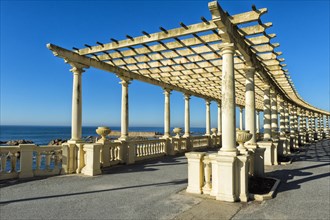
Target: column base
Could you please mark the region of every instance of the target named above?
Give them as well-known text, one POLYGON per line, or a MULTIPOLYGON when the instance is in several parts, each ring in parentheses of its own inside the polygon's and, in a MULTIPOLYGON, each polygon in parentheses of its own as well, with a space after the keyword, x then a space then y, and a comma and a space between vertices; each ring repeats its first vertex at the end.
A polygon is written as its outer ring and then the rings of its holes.
MULTIPOLYGON (((275 151, 277 155, 277 152, 273 149, 275 149, 275 146, 272 141, 261 141, 263 142, 258 142, 258 146, 261 148, 265 149, 264 154, 264 165, 274 165, 275 163, 275 151)), ((277 161, 276 162, 277 164, 277 161)))

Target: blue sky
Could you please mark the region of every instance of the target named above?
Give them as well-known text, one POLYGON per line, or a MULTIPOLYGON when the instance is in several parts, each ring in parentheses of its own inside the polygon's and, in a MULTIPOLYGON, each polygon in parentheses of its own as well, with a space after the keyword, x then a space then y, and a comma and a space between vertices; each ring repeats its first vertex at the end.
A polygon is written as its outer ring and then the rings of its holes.
MULTIPOLYGON (((69 71, 70 66, 64 63, 62 59, 57 58, 45 47, 48 42, 70 49, 74 47, 82 48, 84 44, 95 45, 95 41, 108 42, 110 38, 124 39, 125 35, 140 36, 143 30, 151 33, 159 31, 159 25, 169 29, 178 27, 180 22, 191 24, 199 22, 202 15, 209 20, 211 16, 207 6, 208 1, 1 1, 1 125, 70 125, 71 112, 72 75, 69 71)), ((254 3, 258 8, 267 7, 269 12, 262 17, 262 22, 273 22, 273 27, 267 30, 267 33, 276 33, 277 37, 271 41, 282 44, 277 50, 283 52, 283 57, 298 92, 303 99, 317 107, 328 110, 330 105, 329 90, 329 1, 278 1, 219 1, 220 5, 231 14, 249 11, 254 3)), ((83 125, 101 125, 120 126, 121 86, 118 79, 113 74, 90 68, 83 75, 83 125)), ((133 80, 129 87, 130 126, 163 126, 163 93, 161 88, 133 80)), ((172 126, 184 126, 184 99, 181 93, 173 91, 171 98, 171 116, 172 126)), ((198 98, 191 98, 191 127, 205 127, 205 101, 198 98)), ((212 127, 216 126, 217 105, 213 102, 211 106, 212 127)))

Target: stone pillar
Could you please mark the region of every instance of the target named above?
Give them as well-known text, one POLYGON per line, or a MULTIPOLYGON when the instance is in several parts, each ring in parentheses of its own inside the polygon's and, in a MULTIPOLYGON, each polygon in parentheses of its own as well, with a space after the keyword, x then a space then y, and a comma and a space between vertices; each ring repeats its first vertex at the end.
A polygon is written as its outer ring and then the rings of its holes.
POLYGON ((233 44, 229 44, 221 48, 222 60, 223 60, 222 73, 222 133, 222 148, 219 150, 222 152, 233 152, 237 153, 236 145, 235 112, 235 91, 234 68, 234 62, 233 57, 235 50, 233 44))
POLYGON ((243 130, 243 107, 241 106, 239 106, 240 111, 239 109, 240 112, 239 117, 239 126, 240 130, 243 130))
POLYGON ((324 127, 324 116, 322 115, 320 115, 320 121, 321 127, 320 125, 321 133, 320 131, 321 137, 321 139, 323 139, 324 127))
POLYGON ((290 129, 289 118, 289 107, 287 102, 284 102, 284 107, 285 123, 285 133, 288 133, 290 129))
POLYGON ((315 114, 313 111, 311 118, 312 132, 312 137, 315 142, 315 135, 316 129, 315 118, 315 114))
POLYGON ((100 168, 100 150, 102 146, 102 144, 97 143, 94 143, 90 144, 86 144, 83 146, 83 150, 86 152, 85 155, 85 166, 81 171, 82 174, 90 176, 93 176, 101 174, 102 172, 100 168))
POLYGON ((165 97, 164 104, 164 134, 163 138, 169 138, 170 136, 170 98, 171 90, 166 88, 164 88, 164 93, 165 97))
POLYGON ((272 137, 273 139, 277 139, 278 137, 278 119, 277 102, 277 94, 275 90, 272 90, 271 93, 271 123, 272 137))
POLYGON ((122 91, 121 110, 121 135, 119 139, 120 140, 125 141, 128 139, 128 135, 129 117, 129 113, 128 94, 128 86, 130 83, 129 79, 125 77, 120 77, 121 81, 120 83, 122 86, 122 91))
POLYGON ((286 135, 285 119, 284 102, 283 98, 281 98, 280 103, 280 136, 277 151, 278 154, 282 156, 289 153, 288 141, 286 135))
POLYGON ((205 136, 210 136, 211 134, 211 125, 210 110, 210 100, 205 100, 206 106, 206 131, 205 136))
POLYGON ((30 178, 34 176, 33 167, 33 152, 34 150, 37 146, 33 144, 21 144, 19 145, 20 151, 20 167, 19 178, 30 178))
POLYGON ((69 70, 73 73, 73 81, 72 102, 72 112, 71 133, 71 137, 70 141, 74 141, 77 142, 81 141, 82 135, 82 82, 81 77, 83 72, 84 72, 83 68, 88 68, 87 66, 76 63, 73 63, 69 62, 73 69, 69 70))
POLYGON ((187 158, 188 162, 188 186, 186 191, 189 193, 201 194, 204 181, 204 175, 203 162, 202 162, 205 155, 205 153, 199 152, 191 152, 184 154, 187 158))
POLYGON ((271 117, 270 100, 270 87, 267 85, 264 90, 264 140, 267 141, 271 139, 271 117))
POLYGON ((245 125, 247 131, 248 129, 253 136, 247 143, 248 145, 250 144, 255 145, 256 143, 256 121, 255 117, 256 113, 255 108, 255 91, 254 78, 255 70, 254 68, 250 68, 246 70, 246 80, 245 87, 246 85, 245 98, 245 125))
POLYGON ((296 139, 297 139, 296 136, 295 118, 296 111, 294 106, 292 105, 291 109, 290 110, 290 147, 294 149, 297 148, 296 139))
POLYGON ((218 107, 218 135, 221 135, 222 131, 221 118, 221 102, 219 101, 217 105, 218 107))
POLYGON ((256 133, 260 133, 260 111, 257 111, 256 114, 256 133))
POLYGON ((283 137, 285 136, 285 117, 284 106, 284 102, 282 99, 280 102, 280 136, 283 137))
POLYGON ((190 95, 188 94, 184 94, 185 104, 185 132, 183 136, 184 137, 190 137, 190 95))
POLYGON ((326 117, 326 138, 329 138, 330 136, 329 120, 330 116, 329 115, 327 116, 326 117))

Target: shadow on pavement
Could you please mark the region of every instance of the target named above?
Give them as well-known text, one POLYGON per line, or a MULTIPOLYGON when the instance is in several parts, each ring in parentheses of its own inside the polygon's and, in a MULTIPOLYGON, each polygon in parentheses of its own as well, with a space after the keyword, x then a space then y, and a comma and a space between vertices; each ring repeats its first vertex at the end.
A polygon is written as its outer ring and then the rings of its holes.
POLYGON ((268 176, 277 178, 281 180, 281 185, 277 191, 278 193, 290 190, 299 189, 301 188, 301 184, 306 182, 311 181, 322 178, 328 177, 330 176, 330 172, 326 172, 321 174, 317 174, 317 175, 312 172, 307 172, 303 170, 313 169, 323 167, 330 166, 330 157, 329 153, 330 145, 330 140, 324 140, 314 144, 310 145, 306 145, 302 147, 299 154, 295 157, 294 161, 311 162, 317 162, 318 164, 310 166, 307 166, 295 169, 285 169, 268 172, 267 175, 268 176), (300 178, 294 181, 294 177, 303 177, 305 178, 300 178))
POLYGON ((79 192, 66 194, 62 194, 45 196, 28 198, 11 200, 5 201, 0 202, 0 205, 6 205, 8 204, 22 202, 36 200, 48 199, 52 198, 67 197, 80 195, 91 194, 100 193, 113 191, 124 190, 134 188, 138 188, 152 186, 159 186, 174 185, 185 184, 187 183, 187 179, 180 179, 182 180, 177 180, 166 182, 149 184, 137 185, 122 187, 116 188, 112 188, 100 190, 87 191, 83 192, 79 192))

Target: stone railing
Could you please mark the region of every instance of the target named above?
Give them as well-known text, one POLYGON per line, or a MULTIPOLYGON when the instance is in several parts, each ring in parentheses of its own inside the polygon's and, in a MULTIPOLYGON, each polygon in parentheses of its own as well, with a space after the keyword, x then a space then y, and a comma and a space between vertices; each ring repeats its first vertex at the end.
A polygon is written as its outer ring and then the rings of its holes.
POLYGON ((134 160, 136 161, 164 156, 166 153, 167 141, 163 139, 158 139, 160 140, 154 140, 136 141, 132 141, 128 142, 128 147, 132 149, 136 156, 134 160))
POLYGON ((209 146, 210 146, 210 138, 212 137, 208 136, 192 136, 191 138, 190 136, 190 141, 193 149, 200 148, 205 148, 209 146))
POLYGON ((213 135, 211 136, 193 136, 186 138, 178 136, 166 139, 129 141, 111 141, 103 138, 94 143, 86 143, 70 141, 59 146, 38 146, 31 144, 9 147, 0 147, 1 163, 1 175, 0 179, 19 178, 38 176, 62 174, 81 173, 85 175, 93 176, 101 173, 101 168, 108 167, 119 164, 131 164, 138 161, 161 157, 168 155, 175 155, 179 153, 187 152, 196 149, 220 146, 220 136, 213 135))
POLYGON ((174 152, 174 154, 177 153, 181 152, 185 152, 189 150, 190 146, 190 144, 189 139, 185 138, 172 138, 172 141, 171 141, 174 152))
POLYGON ((1 168, 0 179, 24 178, 28 178, 36 176, 42 176, 55 175, 60 174, 61 168, 61 157, 62 153, 61 150, 62 146, 38 146, 31 144, 22 144, 18 146, 4 146, 0 147, 1 168))

